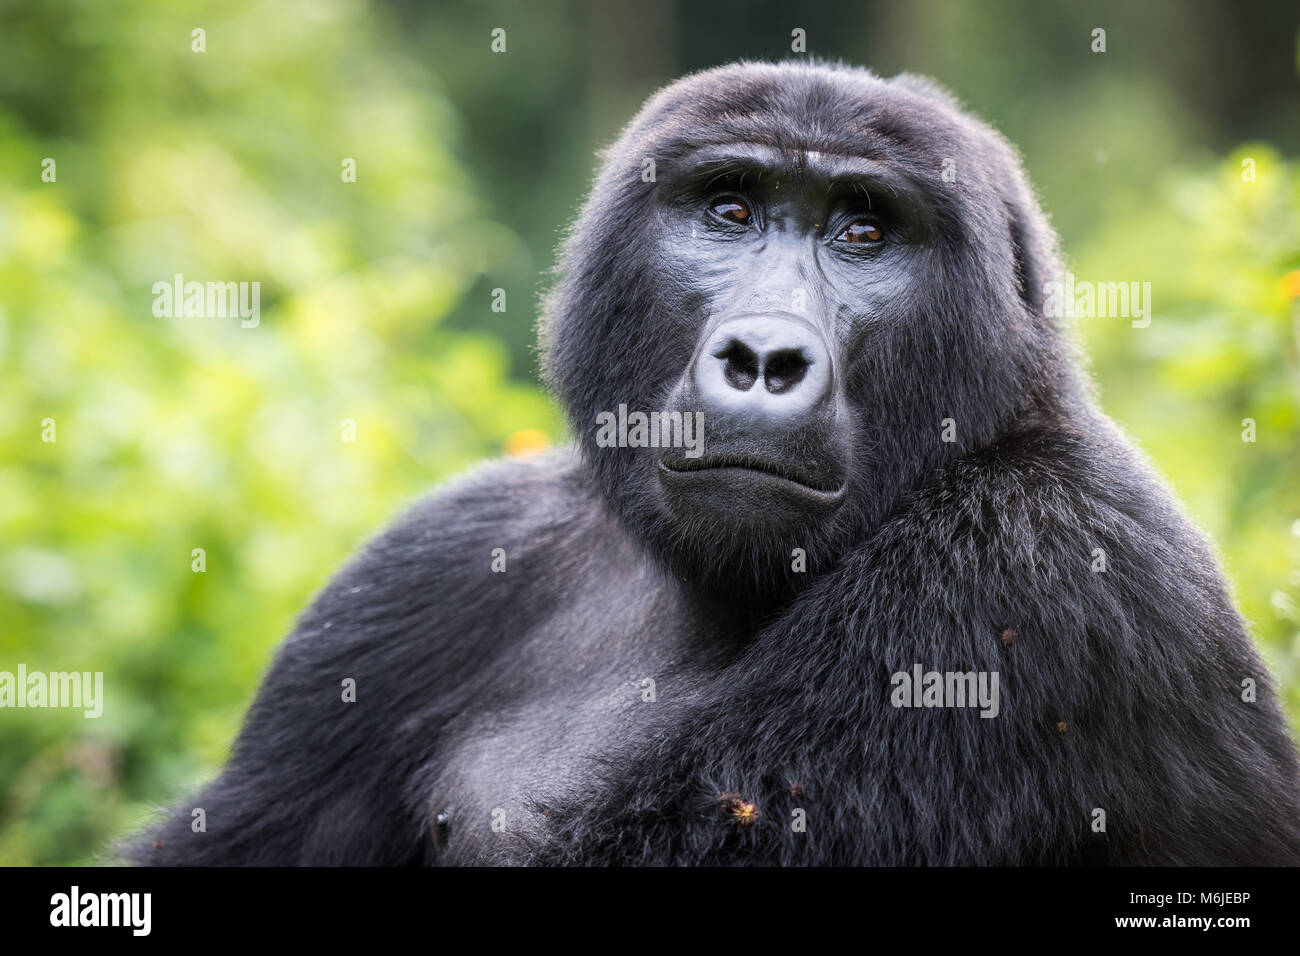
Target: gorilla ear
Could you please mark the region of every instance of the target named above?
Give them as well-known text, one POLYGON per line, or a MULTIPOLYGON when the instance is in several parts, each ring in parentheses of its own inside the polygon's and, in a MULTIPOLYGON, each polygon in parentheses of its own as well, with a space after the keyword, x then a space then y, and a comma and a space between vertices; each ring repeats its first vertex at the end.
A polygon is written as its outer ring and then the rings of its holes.
POLYGON ((1036 319, 1050 322, 1044 312, 1045 284, 1059 277, 1061 271, 1057 237, 1041 208, 1023 171, 1017 153, 1003 142, 1009 173, 1000 190, 1006 214, 1017 285, 1025 306, 1036 319))

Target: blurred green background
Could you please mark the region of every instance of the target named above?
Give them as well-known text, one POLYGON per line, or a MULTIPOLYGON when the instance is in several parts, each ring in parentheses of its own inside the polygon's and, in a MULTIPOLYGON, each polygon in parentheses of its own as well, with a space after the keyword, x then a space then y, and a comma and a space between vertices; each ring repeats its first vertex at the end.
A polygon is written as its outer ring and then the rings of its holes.
POLYGON ((0 710, 0 864, 92 862, 153 806, 197 784, 220 763, 269 656, 301 607, 347 555, 415 495, 479 459, 563 439, 561 418, 538 386, 533 324, 558 241, 594 172, 595 156, 653 89, 682 73, 734 59, 789 56, 791 29, 806 29, 809 53, 893 72, 930 73, 1019 145, 1079 280, 1151 282, 1155 318, 1146 330, 1114 318, 1079 323, 1104 406, 1146 450, 1220 548, 1242 606, 1281 685, 1293 722, 1300 720, 1300 118, 1296 4, 1212 1, 1080 4, 921 2, 820 4, 795 12, 775 2, 405 2, 0 0, 0 670, 103 670, 107 705, 98 721, 69 710, 0 710), (191 280, 261 281, 261 321, 155 318, 152 285, 179 272, 191 280), (506 52, 489 49, 495 27, 506 29, 506 52), (1091 52, 1095 27, 1106 29, 1106 53, 1091 52), (206 550, 206 572, 192 571, 192 549, 206 550), (1255 419, 1257 441, 1242 442, 1244 418, 1255 419), (506 311, 492 311, 493 289, 506 290, 506 311), (345 158, 356 160, 356 182, 340 176, 345 158), (193 29, 204 29, 205 53, 192 50, 193 29), (41 179, 45 158, 55 159, 55 181, 41 179))

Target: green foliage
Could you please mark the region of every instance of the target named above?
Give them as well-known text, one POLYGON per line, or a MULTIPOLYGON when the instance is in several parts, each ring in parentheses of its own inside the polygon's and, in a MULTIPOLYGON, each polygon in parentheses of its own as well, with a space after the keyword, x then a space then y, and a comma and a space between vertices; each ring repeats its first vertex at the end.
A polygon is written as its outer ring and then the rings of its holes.
POLYGON ((1200 161, 1169 167, 1150 195, 1123 197, 1075 249, 1074 271, 1080 280, 1107 281, 1137 280, 1151 282, 1152 316, 1149 328, 1134 328, 1128 318, 1081 318, 1078 328, 1106 409, 1143 446, 1192 514, 1217 543, 1244 612, 1281 684, 1294 723, 1300 721, 1300 187, 1300 163, 1285 160, 1266 144, 1246 144, 1220 163, 1200 161))
MULTIPOLYGON (((164 793, 191 785, 221 759, 272 649, 297 612, 349 552, 428 485, 500 451, 509 434, 528 427, 559 435, 556 413, 537 387, 509 380, 503 345, 490 336, 440 328, 440 321, 516 238, 480 217, 469 178, 449 153, 455 119, 429 73, 388 50, 393 35, 359 3, 212 3, 199 13, 183 3, 43 4, 0 19, 0 37, 23 58, 0 61, 0 291, 0 669, 104 671, 107 703, 102 719, 54 709, 0 711, 0 863, 84 861, 164 793), (237 318, 156 318, 152 286, 178 273, 193 281, 261 281, 261 324, 244 329, 237 318), (205 27, 207 53, 191 52, 193 26, 205 27), (343 158, 356 159, 356 183, 342 181, 343 158), (43 158, 56 160, 56 182, 41 181, 43 158), (206 551, 206 573, 190 570, 195 548, 206 551), (41 440, 46 419, 54 422, 56 442, 41 440)), ((523 297, 507 304, 522 324, 531 322, 531 304, 523 297)))

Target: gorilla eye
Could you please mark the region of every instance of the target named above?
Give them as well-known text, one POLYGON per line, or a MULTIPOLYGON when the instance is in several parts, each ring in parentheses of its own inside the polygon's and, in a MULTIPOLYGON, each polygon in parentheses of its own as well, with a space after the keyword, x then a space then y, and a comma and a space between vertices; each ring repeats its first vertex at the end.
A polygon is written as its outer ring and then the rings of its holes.
POLYGON ((869 220, 855 220, 841 234, 836 237, 838 241, 850 243, 860 243, 879 242, 883 237, 883 231, 877 223, 869 220))
POLYGON ((748 205, 741 199, 734 197, 727 197, 714 201, 711 207, 711 212, 724 220, 737 224, 748 225, 751 220, 751 213, 748 205))

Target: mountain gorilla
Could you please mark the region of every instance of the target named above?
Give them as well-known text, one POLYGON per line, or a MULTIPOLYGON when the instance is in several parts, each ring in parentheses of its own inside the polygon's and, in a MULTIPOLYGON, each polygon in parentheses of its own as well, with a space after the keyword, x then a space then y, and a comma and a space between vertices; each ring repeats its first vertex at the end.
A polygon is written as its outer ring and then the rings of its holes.
POLYGON ((687 77, 653 97, 612 148, 568 243, 542 326, 549 381, 579 438, 580 450, 489 464, 433 495, 369 545, 316 599, 280 651, 216 782, 129 848, 135 861, 174 864, 727 864, 1262 864, 1300 861, 1297 759, 1269 683, 1205 540, 1097 405, 1044 296, 1059 269, 1053 236, 1008 145, 929 82, 835 66, 738 64, 687 77), (698 454, 683 435, 698 412, 704 433, 698 454))

